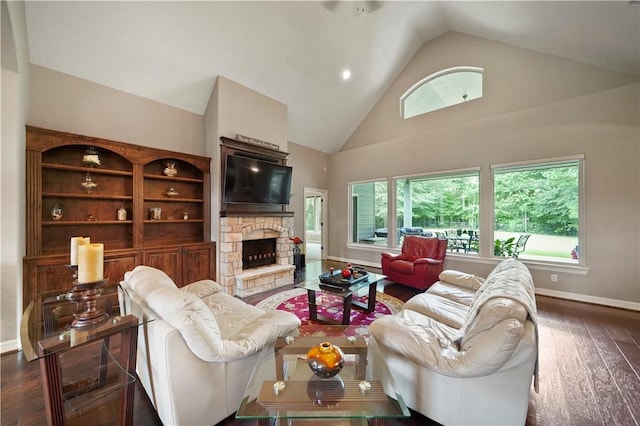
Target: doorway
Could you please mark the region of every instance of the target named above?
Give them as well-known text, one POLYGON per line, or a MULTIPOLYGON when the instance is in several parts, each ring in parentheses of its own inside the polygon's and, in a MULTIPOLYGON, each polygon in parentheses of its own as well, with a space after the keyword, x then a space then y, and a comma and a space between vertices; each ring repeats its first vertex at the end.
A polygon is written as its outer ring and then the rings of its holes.
POLYGON ((305 246, 306 262, 326 259, 326 255, 324 249, 327 245, 327 200, 328 191, 324 189, 304 188, 305 216, 305 223, 304 227, 305 235, 305 246))

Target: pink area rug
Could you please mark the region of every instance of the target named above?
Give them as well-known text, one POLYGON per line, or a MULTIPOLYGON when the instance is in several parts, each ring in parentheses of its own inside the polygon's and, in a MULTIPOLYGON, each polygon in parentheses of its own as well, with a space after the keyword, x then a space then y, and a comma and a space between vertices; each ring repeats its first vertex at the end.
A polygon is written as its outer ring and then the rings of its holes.
MULTIPOLYGON (((284 291, 271 296, 259 302, 256 306, 265 311, 270 311, 276 309, 294 313, 301 321, 303 325, 315 324, 309 318, 307 291, 299 288, 284 291)), ((358 309, 351 308, 351 313, 350 322, 352 326, 357 326, 368 325, 377 318, 381 316, 393 314, 399 311, 402 307, 404 303, 400 300, 391 296, 381 293, 377 293, 375 311, 371 313, 366 313, 358 309)), ((342 312, 343 306, 341 297, 328 293, 318 292, 316 298, 316 302, 318 306, 318 314, 338 321, 342 321, 342 312)), ((354 294, 354 299, 366 303, 367 296, 356 298, 354 294)))

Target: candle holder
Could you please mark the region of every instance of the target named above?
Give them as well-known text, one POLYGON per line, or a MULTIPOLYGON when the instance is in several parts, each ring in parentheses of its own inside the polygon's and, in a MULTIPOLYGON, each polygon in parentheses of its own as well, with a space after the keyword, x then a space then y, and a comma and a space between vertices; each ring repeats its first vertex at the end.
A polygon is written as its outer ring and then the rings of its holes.
POLYGON ((67 265, 67 269, 68 268, 73 270, 73 274, 72 276, 74 285, 72 289, 71 289, 65 294, 65 298, 70 301, 75 302, 80 302, 84 293, 86 289, 81 287, 77 285, 78 271, 78 265, 67 265))
POLYGON ((84 328, 97 325, 105 321, 109 318, 109 314, 104 311, 104 309, 97 309, 97 298, 100 296, 96 289, 104 284, 109 280, 103 279, 95 282, 84 283, 74 282, 74 288, 77 287, 83 290, 82 300, 86 305, 86 310, 76 315, 76 317, 72 323, 71 328, 84 328))

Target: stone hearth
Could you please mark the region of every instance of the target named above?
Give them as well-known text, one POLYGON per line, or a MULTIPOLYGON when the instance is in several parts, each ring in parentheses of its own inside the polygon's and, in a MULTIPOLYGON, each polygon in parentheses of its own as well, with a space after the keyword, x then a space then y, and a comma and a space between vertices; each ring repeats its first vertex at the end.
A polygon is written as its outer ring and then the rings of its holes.
POLYGON ((243 297, 273 289, 293 283, 295 266, 293 264, 293 244, 289 238, 293 233, 293 217, 221 217, 220 222, 220 243, 218 247, 220 258, 219 281, 227 293, 243 297), (276 237, 276 264, 243 270, 242 251, 242 245, 244 240, 255 240, 276 237))

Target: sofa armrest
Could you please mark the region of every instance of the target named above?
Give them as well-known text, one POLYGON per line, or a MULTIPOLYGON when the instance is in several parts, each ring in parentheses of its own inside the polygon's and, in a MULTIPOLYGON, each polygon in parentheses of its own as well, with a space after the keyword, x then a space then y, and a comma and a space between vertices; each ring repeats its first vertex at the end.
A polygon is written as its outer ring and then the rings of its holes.
POLYGON ((265 313, 252 321, 239 330, 235 335, 224 341, 225 349, 230 350, 229 355, 234 353, 242 357, 255 352, 259 351, 279 337, 284 337, 300 326, 301 322, 294 314, 288 312, 277 310, 273 310, 265 313))
POLYGON ((408 256, 406 254, 402 253, 395 255, 391 253, 384 252, 380 254, 382 255, 383 260, 391 261, 398 260, 409 260, 408 256))

